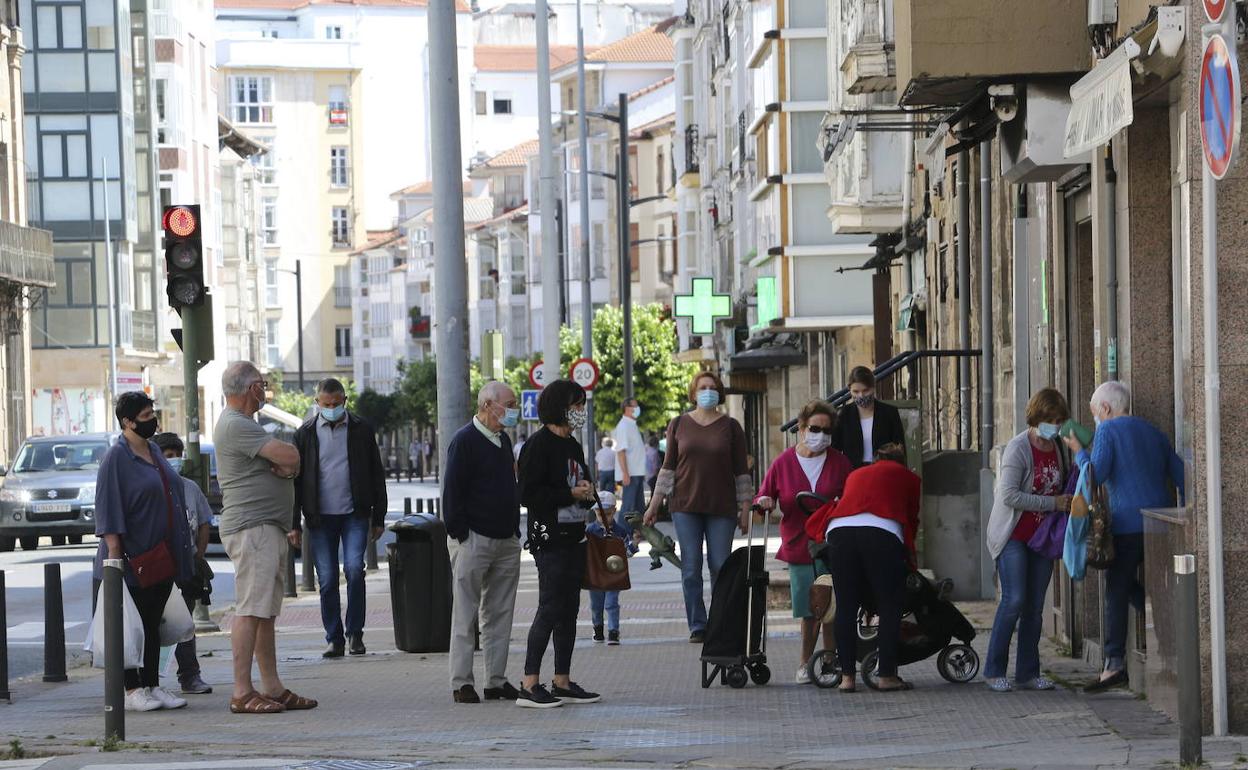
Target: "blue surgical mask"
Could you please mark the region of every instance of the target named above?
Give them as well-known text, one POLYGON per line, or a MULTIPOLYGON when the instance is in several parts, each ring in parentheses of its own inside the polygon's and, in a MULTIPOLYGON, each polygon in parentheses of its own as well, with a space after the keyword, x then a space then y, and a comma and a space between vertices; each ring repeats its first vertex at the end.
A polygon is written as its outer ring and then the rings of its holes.
POLYGON ((1038 436, 1043 439, 1052 440, 1058 436, 1060 427, 1053 423, 1041 422, 1036 428, 1038 436))
POLYGON ((175 472, 180 474, 183 466, 183 458, 167 458, 166 461, 175 472))
POLYGON ((345 414, 345 405, 341 405, 334 407, 320 407, 320 414, 327 422, 337 422, 342 419, 345 414))
POLYGON ((500 419, 501 426, 508 428, 515 427, 518 423, 520 415, 520 410, 517 408, 504 408, 504 414, 500 419))
POLYGON ((719 394, 717 390, 702 390, 697 392, 697 405, 704 409, 712 409, 719 405, 719 394))
POLYGON ((637 406, 632 407, 632 416, 634 420, 639 419, 642 413, 642 407, 639 405, 635 405, 637 406))

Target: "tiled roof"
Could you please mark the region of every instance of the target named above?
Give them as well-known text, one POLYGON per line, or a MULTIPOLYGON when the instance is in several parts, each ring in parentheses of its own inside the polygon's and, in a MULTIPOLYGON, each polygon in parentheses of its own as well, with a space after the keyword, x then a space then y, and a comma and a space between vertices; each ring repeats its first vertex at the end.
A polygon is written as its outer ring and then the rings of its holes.
POLYGON ((492 157, 483 163, 481 167, 493 169, 523 167, 527 165, 527 160, 539 151, 539 139, 530 139, 492 157))
POLYGON ((647 133, 651 133, 659 129, 674 125, 675 121, 675 116, 673 112, 667 115, 637 127, 630 129, 630 139, 642 139, 647 133))
MULTIPOLYGON (((427 180, 422 182, 406 187, 392 193, 392 196, 413 195, 432 195, 433 191, 433 184, 432 180, 427 180)), ((470 194, 472 189, 472 181, 465 179, 463 182, 463 191, 465 195, 470 194)))
MULTIPOLYGON (((310 6, 345 6, 349 7, 362 6, 376 7, 419 8, 427 7, 429 0, 215 0, 214 5, 219 9, 295 10, 310 6)), ((464 0, 456 0, 456 12, 471 12, 470 8, 464 0)))
POLYGON ((477 229, 486 228, 499 223, 515 220, 527 220, 529 213, 529 206, 527 202, 517 207, 485 220, 479 221, 469 229, 477 229))
MULTIPOLYGON (((470 227, 489 219, 493 216, 494 202, 491 197, 465 197, 463 201, 463 218, 465 227, 470 227)), ((433 224, 436 220, 436 209, 430 208, 417 215, 412 219, 433 224)))
POLYGON ((665 86, 674 82, 674 75, 669 75, 664 78, 629 94, 628 99, 632 101, 660 89, 665 86))
MULTIPOLYGON (((474 50, 474 63, 477 70, 489 72, 537 72, 536 48, 532 46, 488 45, 475 45, 474 50)), ((576 62, 576 46, 550 46, 550 66, 552 70, 576 62)), ((596 48, 587 48, 587 53, 596 50, 596 48)))
POLYGON ((401 233, 396 229, 391 229, 383 231, 371 230, 366 231, 366 244, 362 247, 352 252, 352 255, 358 255, 368 251, 380 248, 403 240, 401 233))
POLYGON ((587 54, 586 60, 590 62, 674 62, 674 47, 672 39, 660 31, 661 24, 637 33, 602 47, 592 54, 587 54))

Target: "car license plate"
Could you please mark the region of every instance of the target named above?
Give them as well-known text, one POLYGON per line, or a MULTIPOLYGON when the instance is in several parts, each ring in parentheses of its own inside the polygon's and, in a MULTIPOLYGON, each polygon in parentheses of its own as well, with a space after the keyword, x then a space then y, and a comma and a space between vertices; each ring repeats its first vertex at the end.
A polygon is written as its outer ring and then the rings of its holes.
POLYGON ((68 503, 41 503, 32 505, 32 510, 37 513, 64 513, 72 511, 72 504, 68 503))

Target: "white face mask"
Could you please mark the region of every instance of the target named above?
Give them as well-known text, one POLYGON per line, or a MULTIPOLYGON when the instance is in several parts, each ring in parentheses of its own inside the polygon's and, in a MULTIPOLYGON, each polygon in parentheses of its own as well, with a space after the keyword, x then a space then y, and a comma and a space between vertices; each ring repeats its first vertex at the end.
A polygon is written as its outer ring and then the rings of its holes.
POLYGON ((804 441, 805 446, 813 452, 818 453, 825 452, 829 447, 831 443, 831 438, 829 434, 825 433, 819 433, 807 432, 804 441))

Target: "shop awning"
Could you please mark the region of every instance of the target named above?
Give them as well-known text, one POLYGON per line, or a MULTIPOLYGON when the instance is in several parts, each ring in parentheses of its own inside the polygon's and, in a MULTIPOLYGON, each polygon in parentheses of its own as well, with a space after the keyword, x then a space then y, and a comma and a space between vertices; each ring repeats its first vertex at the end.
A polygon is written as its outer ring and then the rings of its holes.
POLYGON ((1115 51, 1095 65, 1091 71, 1070 87, 1071 107, 1066 124, 1064 154, 1066 158, 1074 158, 1105 144, 1113 135, 1133 122, 1133 101, 1130 62, 1140 54, 1140 46, 1131 38, 1127 38, 1115 51))

